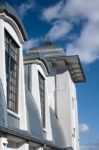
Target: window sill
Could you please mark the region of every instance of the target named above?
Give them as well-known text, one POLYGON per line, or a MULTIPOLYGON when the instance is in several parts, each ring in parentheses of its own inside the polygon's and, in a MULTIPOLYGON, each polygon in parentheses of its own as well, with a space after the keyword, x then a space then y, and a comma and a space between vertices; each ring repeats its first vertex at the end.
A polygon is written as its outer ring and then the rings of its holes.
POLYGON ((21 117, 19 115, 8 109, 7 108, 7 112, 11 115, 19 119, 21 117))

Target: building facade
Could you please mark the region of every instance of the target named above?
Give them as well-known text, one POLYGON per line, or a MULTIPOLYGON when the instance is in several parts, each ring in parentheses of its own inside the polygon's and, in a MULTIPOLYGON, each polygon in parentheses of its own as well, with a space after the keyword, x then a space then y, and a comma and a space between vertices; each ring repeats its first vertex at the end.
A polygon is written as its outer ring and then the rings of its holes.
POLYGON ((0 62, 0 150, 15 150, 13 149, 21 150, 46 149, 68 150, 70 149, 79 150, 79 139, 78 122, 77 101, 75 83, 84 82, 85 80, 80 61, 78 56, 65 56, 64 50, 60 47, 51 43, 48 38, 42 46, 30 49, 25 53, 23 58, 22 46, 27 39, 27 36, 23 25, 19 17, 14 9, 8 4, 3 2, 4 3, 0 3, 0 57, 1 55, 0 62))

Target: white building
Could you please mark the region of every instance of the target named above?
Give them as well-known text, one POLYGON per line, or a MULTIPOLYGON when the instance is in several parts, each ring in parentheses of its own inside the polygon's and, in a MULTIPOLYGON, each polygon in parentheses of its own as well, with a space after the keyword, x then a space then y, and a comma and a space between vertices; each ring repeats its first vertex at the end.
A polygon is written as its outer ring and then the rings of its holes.
POLYGON ((75 150, 79 150, 79 142, 78 121, 77 102, 75 84, 76 83, 85 81, 85 79, 80 62, 79 57, 77 56, 65 56, 64 51, 61 47, 54 45, 50 42, 46 41, 44 45, 40 47, 30 49, 24 56, 24 65, 23 62, 22 45, 27 39, 26 33, 22 23, 15 10, 10 6, 6 3, 2 2, 4 3, 0 3, 0 57, 1 55, 0 62, 0 150, 15 150, 13 149, 22 150, 45 149, 67 150, 71 149, 75 150))

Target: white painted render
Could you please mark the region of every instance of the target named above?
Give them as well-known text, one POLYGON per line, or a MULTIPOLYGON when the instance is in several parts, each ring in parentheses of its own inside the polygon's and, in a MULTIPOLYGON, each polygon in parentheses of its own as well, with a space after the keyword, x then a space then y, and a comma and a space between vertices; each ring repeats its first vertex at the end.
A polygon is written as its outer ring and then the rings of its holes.
POLYGON ((66 141, 67 146, 71 146, 75 149, 73 150, 79 150, 78 147, 79 143, 78 145, 78 121, 77 110, 76 91, 75 86, 72 80, 71 79, 70 75, 68 71, 65 72, 61 74, 57 74, 56 79, 57 77, 57 114, 60 121, 61 126, 62 126, 66 141), (74 99, 74 106, 73 108, 73 104, 72 99, 74 99))
POLYGON ((46 103, 46 123, 47 139, 50 140, 52 139, 51 127, 50 120, 49 107, 51 107, 55 112, 55 100, 56 98, 57 108, 57 112, 58 118, 62 127, 65 137, 66 143, 68 147, 71 146, 76 150, 76 149, 79 150, 79 141, 78 126, 77 105, 76 90, 75 86, 72 80, 68 71, 64 72, 60 74, 56 73, 58 74, 51 76, 50 75, 46 77, 46 76, 43 71, 41 66, 39 66, 36 64, 32 64, 32 93, 35 100, 38 106, 40 112, 41 112, 40 107, 39 86, 38 75, 38 71, 43 75, 46 81, 46 90, 45 88, 46 95, 46 99, 45 97, 46 103), (56 93, 57 93, 55 98, 55 76, 56 78, 56 93), (74 107, 71 105, 73 105, 72 98, 74 99, 74 107))
POLYGON ((48 76, 47 79, 47 92, 48 96, 49 108, 50 106, 53 110, 54 112, 55 110, 55 77, 53 76, 48 76))
POLYGON ((39 81, 38 78, 39 80, 38 75, 38 71, 42 74, 45 79, 46 82, 46 78, 43 70, 40 66, 41 65, 33 64, 32 65, 32 76, 31 74, 32 80, 32 88, 31 92, 34 98, 39 110, 41 116, 41 112, 40 99, 39 86, 39 81))
MULTIPOLYGON (((19 47, 19 71, 18 86, 18 109, 19 107, 18 111, 18 115, 16 114, 20 121, 20 129, 27 129, 27 124, 26 115, 26 111, 25 96, 25 89, 24 78, 24 74, 23 59, 22 48, 22 44, 21 44, 17 34, 10 24, 7 22, 3 21, 3 32, 6 28, 7 31, 13 38, 18 45, 19 47)), ((4 46, 4 60, 5 58, 5 44, 3 40, 4 46)), ((13 116, 13 111, 12 114, 13 116)))
MULTIPOLYGON (((32 88, 31 92, 38 107, 40 114, 41 117, 41 107, 40 100, 39 85, 39 81, 38 72, 40 72, 45 79, 45 106, 46 104, 45 109, 45 110, 46 115, 45 113, 46 120, 45 118, 46 122, 46 129, 45 127, 44 132, 46 132, 46 135, 48 140, 52 140, 51 126, 50 122, 50 118, 49 107, 51 102, 49 96, 51 95, 48 93, 48 89, 47 82, 48 84, 47 80, 48 81, 44 71, 40 65, 36 64, 32 64, 32 76, 31 74, 32 80, 32 88)), ((52 83, 54 83, 53 81, 52 83)))
MULTIPOLYGON (((15 20, 13 20, 5 15, 4 13, 3 16, 6 19, 2 19, 2 14, 0 14, 0 57, 1 55, 0 60, 0 78, 2 82, 5 96, 5 100, 7 101, 6 96, 6 74, 5 67, 6 69, 5 64, 5 47, 4 32, 6 28, 7 31, 13 38, 18 45, 19 47, 19 77, 17 83, 18 81, 18 114, 11 112, 13 111, 8 110, 9 113, 18 118, 19 118, 20 121, 19 128, 23 130, 27 130, 27 122, 26 117, 27 119, 26 113, 26 109, 25 94, 25 90, 24 73, 23 57, 22 52, 22 44, 20 40, 21 39, 22 39, 22 36, 20 31, 18 27, 14 21, 15 20), (14 29, 11 24, 11 20, 13 22, 13 26, 15 25, 16 28, 16 31, 14 29), (17 32, 15 32, 18 31, 18 34, 17 33, 17 32), (20 35, 20 39, 19 38, 20 35)), ((3 145, 5 144, 0 144, 1 148, 0 149, 4 150, 9 149, 9 150, 14 148, 5 148, 7 147, 3 145)), ((23 146, 22 147, 20 150, 26 149, 27 145, 23 146)), ((2 143, 3 137, 2 137, 1 136, 0 143, 2 143)))
POLYGON ((5 96, 6 98, 6 80, 5 67, 5 50, 4 37, 4 22, 1 18, 0 21, 0 36, 1 34, 0 39, 0 57, 1 55, 0 60, 0 78, 2 82, 5 96))
MULTIPOLYGON (((41 65, 35 64, 33 62, 32 67, 32 94, 39 109, 40 114, 41 114, 40 97, 39 88, 38 71, 42 74, 45 79, 45 88, 46 112, 46 127, 45 132, 46 130, 47 138, 48 140, 52 140, 52 134, 50 118, 49 107, 51 107, 55 112, 55 104, 56 102, 57 115, 65 136, 66 144, 68 147, 71 146, 75 149, 73 150, 79 150, 79 143, 78 138, 79 140, 78 128, 77 103, 76 93, 76 89, 74 84, 72 80, 68 71, 64 71, 63 73, 56 73, 55 74, 56 70, 54 72, 46 76, 46 75, 41 65), (74 100, 74 108, 73 106, 72 97, 74 100), (56 96, 55 94, 56 91, 56 96)), ((53 68, 52 71, 53 72, 53 68)))

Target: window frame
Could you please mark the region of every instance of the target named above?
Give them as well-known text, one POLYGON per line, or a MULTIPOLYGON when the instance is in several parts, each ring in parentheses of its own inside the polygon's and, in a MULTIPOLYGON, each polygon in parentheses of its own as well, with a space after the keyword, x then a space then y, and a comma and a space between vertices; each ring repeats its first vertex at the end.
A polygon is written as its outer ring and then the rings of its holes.
POLYGON ((25 84, 29 91, 31 92, 32 86, 32 82, 31 84, 32 79, 31 75, 32 77, 32 64, 28 63, 30 64, 25 64, 24 66, 24 70, 25 80, 25 84))
POLYGON ((42 124, 45 129, 45 121, 46 123, 45 116, 45 79, 43 75, 42 75, 40 71, 38 71, 39 87, 40 101, 41 106, 41 110, 42 124), (42 86, 40 82, 42 82, 43 80, 43 86, 42 86), (42 89, 40 88, 42 87, 44 88, 42 89), (41 78, 42 81, 40 81, 41 78), (40 92, 42 91, 43 93, 40 92), (42 94, 42 95, 41 96, 41 94, 42 94), (42 96, 44 97, 41 97, 42 96))
POLYGON ((13 38, 5 28, 4 32, 5 38, 4 36, 5 40, 4 38, 5 46, 5 60, 6 76, 6 82, 7 98, 7 109, 15 113, 18 113, 18 88, 19 72, 19 47, 15 40, 13 38))

